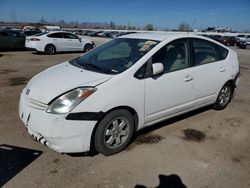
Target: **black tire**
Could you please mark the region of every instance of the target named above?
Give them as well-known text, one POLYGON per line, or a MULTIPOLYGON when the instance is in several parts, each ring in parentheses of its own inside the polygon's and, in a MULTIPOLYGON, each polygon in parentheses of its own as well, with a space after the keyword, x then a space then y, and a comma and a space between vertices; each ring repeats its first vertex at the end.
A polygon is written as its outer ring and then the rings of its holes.
POLYGON ((84 47, 84 52, 87 52, 91 50, 92 48, 91 44, 86 44, 84 47))
POLYGON ((50 44, 49 44, 45 46, 45 53, 49 55, 55 54, 56 53, 56 49, 54 45, 50 44))
POLYGON ((134 121, 133 117, 129 111, 123 109, 119 109, 114 111, 113 111, 106 115, 97 126, 98 126, 94 135, 94 144, 96 151, 106 156, 115 154, 121 151, 125 148, 127 147, 131 140, 134 132, 134 121), (119 145, 117 143, 120 141, 119 145))
POLYGON ((226 83, 222 88, 220 91, 216 101, 213 106, 214 109, 217 110, 221 110, 225 109, 230 102, 232 98, 233 91, 233 87, 230 85, 232 84, 226 83))

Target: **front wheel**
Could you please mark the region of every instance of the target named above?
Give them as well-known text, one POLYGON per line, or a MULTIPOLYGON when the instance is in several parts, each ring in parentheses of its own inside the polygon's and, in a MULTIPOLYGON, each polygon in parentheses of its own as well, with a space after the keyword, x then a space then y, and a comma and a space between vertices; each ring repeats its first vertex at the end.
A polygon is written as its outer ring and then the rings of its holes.
POLYGON ((112 112, 106 115, 100 123, 99 123, 94 136, 94 145, 96 150, 106 156, 115 154, 121 151, 128 145, 132 138, 134 131, 134 121, 133 117, 129 111, 121 109, 113 111, 112 112))
POLYGON ((232 97, 233 90, 231 85, 229 84, 225 84, 220 91, 220 92, 214 105, 213 104, 213 108, 217 110, 221 110, 225 109, 230 102, 232 97))

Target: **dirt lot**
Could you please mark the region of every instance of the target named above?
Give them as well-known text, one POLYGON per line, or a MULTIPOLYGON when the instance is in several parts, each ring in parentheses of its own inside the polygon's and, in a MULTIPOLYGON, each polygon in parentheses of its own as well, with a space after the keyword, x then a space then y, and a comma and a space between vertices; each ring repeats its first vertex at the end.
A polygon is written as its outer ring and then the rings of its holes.
MULTIPOLYGON (((57 54, 52 56, 37 54, 33 52, 0 52, 0 156, 0 186, 9 187, 116 187, 120 188, 135 187, 155 187, 160 185, 164 187, 219 187, 233 188, 238 187, 250 187, 250 85, 250 51, 235 49, 238 53, 241 65, 241 82, 236 96, 226 110, 218 112, 207 108, 193 112, 183 116, 157 124, 138 133, 137 137, 125 151, 113 156, 107 157, 97 154, 86 154, 70 155, 56 153, 36 142, 32 141, 18 117, 18 103, 20 93, 29 79, 39 72, 51 66, 78 56, 80 53, 57 54)), ((94 39, 99 44, 104 41, 94 39)))

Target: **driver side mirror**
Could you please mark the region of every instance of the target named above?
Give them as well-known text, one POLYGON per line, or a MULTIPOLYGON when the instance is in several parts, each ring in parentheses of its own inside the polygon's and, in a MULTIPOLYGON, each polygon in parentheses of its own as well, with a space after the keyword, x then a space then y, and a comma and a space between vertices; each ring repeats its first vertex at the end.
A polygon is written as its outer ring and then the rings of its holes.
POLYGON ((78 40, 81 42, 82 42, 82 40, 79 36, 78 40))
POLYGON ((160 74, 163 73, 164 69, 163 64, 159 62, 160 63, 156 63, 152 64, 152 76, 155 76, 160 74))

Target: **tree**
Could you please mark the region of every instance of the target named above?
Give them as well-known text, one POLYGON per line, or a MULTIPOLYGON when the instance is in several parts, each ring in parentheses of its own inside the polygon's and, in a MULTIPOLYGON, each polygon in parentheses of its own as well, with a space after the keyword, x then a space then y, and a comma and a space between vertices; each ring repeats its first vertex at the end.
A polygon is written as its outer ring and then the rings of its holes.
POLYGON ((145 26, 145 30, 151 31, 155 29, 154 28, 152 24, 148 24, 145 26))
POLYGON ((178 30, 181 31, 189 31, 190 29, 190 28, 189 24, 188 24, 184 22, 183 21, 180 25, 179 23, 178 30))

